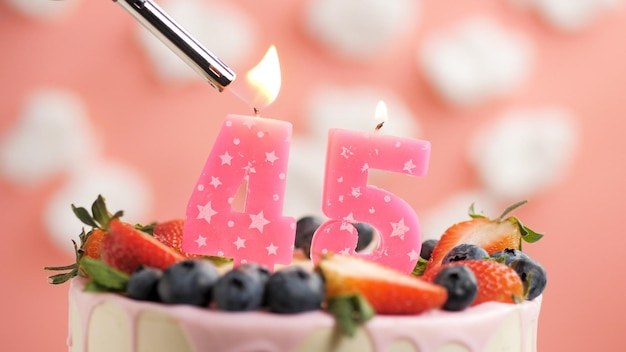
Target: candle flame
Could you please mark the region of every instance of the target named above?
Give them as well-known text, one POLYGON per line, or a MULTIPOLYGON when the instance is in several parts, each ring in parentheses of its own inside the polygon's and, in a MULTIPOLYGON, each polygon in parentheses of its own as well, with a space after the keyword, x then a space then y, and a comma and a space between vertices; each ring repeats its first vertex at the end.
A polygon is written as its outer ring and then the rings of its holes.
POLYGON ((385 105, 384 101, 380 100, 377 104, 375 112, 375 120, 380 122, 376 125, 375 131, 376 131, 380 130, 384 124, 384 123, 388 121, 388 116, 386 104, 385 105))
POLYGON ((280 65, 276 48, 273 44, 268 50, 262 60, 253 68, 247 72, 246 78, 246 82, 249 87, 253 89, 252 98, 248 101, 255 109, 260 109, 269 105, 275 100, 280 90, 281 84, 281 76, 280 65))

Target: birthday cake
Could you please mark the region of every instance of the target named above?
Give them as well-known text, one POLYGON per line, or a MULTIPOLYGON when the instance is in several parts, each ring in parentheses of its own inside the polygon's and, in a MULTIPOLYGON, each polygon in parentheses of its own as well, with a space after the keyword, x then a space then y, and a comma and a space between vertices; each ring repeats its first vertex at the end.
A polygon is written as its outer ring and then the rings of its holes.
MULTIPOLYGON (((100 196, 92 207, 92 215, 84 208, 73 207, 75 214, 92 229, 80 234, 81 245, 75 245, 77 262, 69 266, 45 268, 66 271, 50 277, 52 283, 70 282, 68 351, 187 352, 218 351, 535 351, 542 293, 546 285, 546 274, 541 265, 520 250, 522 239, 532 243, 542 236, 525 227, 514 217, 504 217, 510 209, 494 220, 472 213, 473 219, 453 225, 436 241, 425 241, 421 249, 421 258, 410 275, 371 261, 352 256, 327 253, 314 265, 308 258, 312 234, 321 222, 309 216, 298 221, 293 264, 279 267, 272 273, 261 265, 250 263, 234 265, 228 259, 188 254, 181 250, 183 219, 143 226, 126 224, 119 220, 122 213, 109 214, 100 196)), ((375 231, 355 225, 363 242, 356 245, 359 250, 376 244, 375 231)))

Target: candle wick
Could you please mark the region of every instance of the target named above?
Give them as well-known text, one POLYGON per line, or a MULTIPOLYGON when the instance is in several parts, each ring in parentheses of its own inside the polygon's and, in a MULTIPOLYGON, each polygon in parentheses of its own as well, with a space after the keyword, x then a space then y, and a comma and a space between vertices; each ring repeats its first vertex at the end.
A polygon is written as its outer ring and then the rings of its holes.
POLYGON ((260 116, 260 110, 258 108, 254 107, 253 109, 254 113, 254 116, 258 116, 256 117, 260 116))
POLYGON ((378 132, 383 126, 385 122, 383 121, 378 124, 377 125, 375 128, 375 132, 378 132))

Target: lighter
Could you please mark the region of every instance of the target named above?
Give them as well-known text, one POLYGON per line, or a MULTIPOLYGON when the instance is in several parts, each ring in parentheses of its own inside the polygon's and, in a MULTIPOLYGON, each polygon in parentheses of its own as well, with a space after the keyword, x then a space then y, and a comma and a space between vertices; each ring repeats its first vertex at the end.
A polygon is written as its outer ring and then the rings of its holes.
POLYGON ((112 0, 116 2, 128 12, 145 27, 189 65, 215 88, 221 92, 236 79, 236 74, 225 64, 188 33, 154 2, 150 0, 112 0))

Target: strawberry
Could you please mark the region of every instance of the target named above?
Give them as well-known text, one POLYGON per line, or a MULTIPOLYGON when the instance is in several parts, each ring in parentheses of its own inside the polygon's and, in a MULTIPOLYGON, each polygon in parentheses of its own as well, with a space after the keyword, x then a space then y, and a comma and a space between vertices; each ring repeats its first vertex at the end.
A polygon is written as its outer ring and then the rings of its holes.
POLYGON ((476 297, 471 305, 474 306, 483 302, 494 301, 508 303, 516 303, 522 300, 524 293, 523 283, 516 271, 506 265, 493 260, 467 260, 446 264, 432 270, 426 272, 422 278, 427 281, 432 281, 440 270, 446 267, 462 265, 466 266, 474 272, 477 280, 478 292, 476 297))
POLYGON ((530 243, 538 241, 543 235, 535 232, 525 226, 515 217, 504 217, 509 213, 518 207, 526 203, 526 201, 521 201, 509 207, 496 219, 492 220, 482 215, 474 213, 473 204, 469 210, 470 220, 458 223, 447 229, 434 248, 425 270, 428 271, 440 266, 443 258, 451 249, 460 244, 464 243, 477 245, 483 248, 490 254, 509 248, 516 249, 521 249, 522 240, 530 243))
POLYGON ((123 272, 130 274, 136 270, 140 265, 157 268, 162 270, 179 261, 186 259, 182 254, 162 243, 153 237, 132 225, 115 220, 110 223, 109 233, 104 238, 101 245, 101 258, 105 263, 114 268, 123 272))
POLYGON ((44 270, 59 271, 65 271, 62 273, 53 275, 49 277, 51 284, 60 284, 65 282, 76 276, 87 276, 82 267, 78 264, 84 256, 96 259, 100 259, 100 245, 108 230, 110 224, 113 219, 119 219, 123 214, 122 210, 111 215, 106 206, 105 200, 100 194, 91 206, 91 215, 88 210, 82 207, 71 206, 74 213, 80 221, 92 228, 88 233, 83 230, 79 235, 80 247, 72 240, 75 251, 75 262, 69 265, 56 267, 45 267, 44 270))
POLYGON ((201 258, 204 256, 185 252, 182 249, 182 242, 184 223, 184 219, 176 219, 156 224, 153 229, 153 235, 156 239, 170 247, 175 249, 186 257, 189 258, 201 258))
POLYGON ((331 299, 342 295, 357 294, 363 295, 378 314, 417 314, 432 309, 440 308, 446 302, 447 294, 445 287, 427 282, 419 278, 408 275, 382 265, 356 257, 335 255, 326 255, 317 263, 317 268, 325 278, 326 290, 326 298, 331 299))

